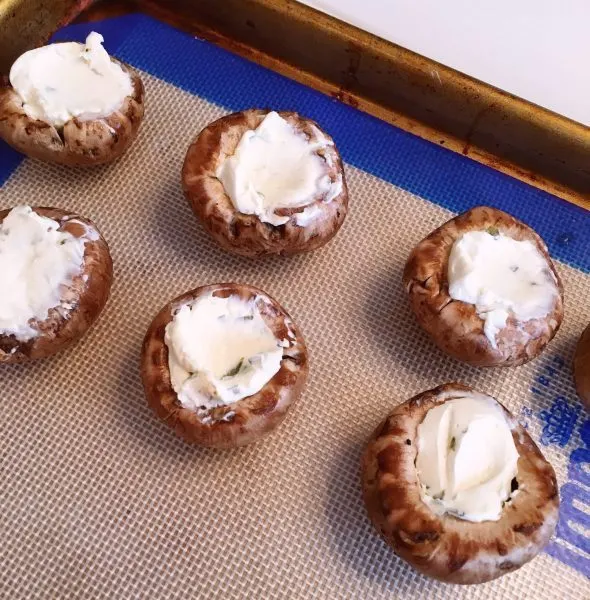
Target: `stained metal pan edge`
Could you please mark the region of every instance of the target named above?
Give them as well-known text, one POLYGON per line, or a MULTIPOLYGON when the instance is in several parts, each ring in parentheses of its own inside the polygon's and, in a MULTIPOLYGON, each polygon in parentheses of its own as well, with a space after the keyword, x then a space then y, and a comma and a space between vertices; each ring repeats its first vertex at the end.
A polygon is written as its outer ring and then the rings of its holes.
MULTIPOLYGON (((433 142, 465 155, 586 208, 590 209, 590 128, 518 98, 292 0, 176 0, 118 1, 102 1, 87 14, 88 18, 120 11, 140 10, 207 39, 433 142)), ((25 49, 44 42, 53 31, 90 4, 92 0, 0 0, 0 70, 5 73, 12 60, 25 49)))
POLYGON ((590 209, 590 128, 530 103, 292 0, 149 0, 140 4, 143 10, 333 96, 400 127, 584 207, 590 209))

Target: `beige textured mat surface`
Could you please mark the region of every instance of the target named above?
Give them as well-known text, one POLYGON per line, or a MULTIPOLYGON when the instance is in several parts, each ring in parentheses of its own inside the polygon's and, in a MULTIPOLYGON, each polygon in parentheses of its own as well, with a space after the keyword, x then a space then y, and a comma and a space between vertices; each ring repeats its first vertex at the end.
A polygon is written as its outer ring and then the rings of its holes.
MULTIPOLYGON (((523 368, 480 371, 457 363, 438 352, 412 318, 400 281, 406 255, 418 240, 450 216, 448 212, 365 173, 347 167, 352 208, 341 232, 328 247, 309 256, 252 261, 223 254, 200 229, 181 193, 179 172, 186 146, 200 128, 223 113, 220 108, 145 75, 150 112, 135 148, 116 165, 89 171, 71 171, 26 160, 0 191, 1 207, 25 203, 69 208, 95 220, 110 244, 115 264, 115 284, 106 311, 90 334, 70 351, 41 363, 0 368, 0 597, 8 599, 59 598, 130 598, 293 599, 306 598, 419 599, 590 599, 590 586, 583 574, 546 554, 496 582, 468 588, 445 586, 418 575, 391 553, 369 525, 361 501, 358 471, 362 445, 374 427, 394 404, 445 381, 460 380, 499 397, 514 412, 528 421, 533 437, 539 440, 543 423, 536 416, 557 395, 576 403, 568 370, 576 338, 590 318, 590 278, 570 267, 558 266, 567 290, 566 318, 562 330, 543 357, 523 368), (143 398, 138 369, 141 340, 153 316, 170 298, 199 285, 232 279, 261 287, 282 302, 302 328, 310 351, 310 378, 306 392, 277 433, 257 445, 233 451, 211 451, 187 446, 153 416, 143 398), (554 371, 546 396, 532 394, 531 385, 550 368, 554 371), (176 106, 176 117, 165 107, 176 106)), ((554 444, 542 447, 564 484, 571 447, 581 445, 577 428, 566 449, 554 444)))

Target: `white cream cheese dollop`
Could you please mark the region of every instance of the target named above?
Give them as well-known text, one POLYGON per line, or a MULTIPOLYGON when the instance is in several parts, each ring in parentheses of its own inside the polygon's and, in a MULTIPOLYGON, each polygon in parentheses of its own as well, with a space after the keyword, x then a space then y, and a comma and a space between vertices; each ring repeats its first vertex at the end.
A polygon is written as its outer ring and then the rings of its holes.
POLYGON ((172 385, 182 405, 199 413, 218 406, 228 405, 259 392, 280 369, 285 341, 278 340, 265 322, 256 305, 256 299, 247 302, 236 296, 221 298, 209 294, 179 308, 166 328, 165 341, 168 348, 170 373, 172 385))
MULTIPOLYGON (((37 336, 39 331, 29 323, 32 318, 40 322, 47 319, 49 310, 61 306, 61 295, 63 286, 70 285, 74 277, 80 274, 84 263, 84 245, 91 237, 76 237, 67 232, 58 231, 60 224, 54 220, 38 215, 29 206, 20 206, 11 210, 0 225, 0 335, 14 335, 17 340, 25 342, 37 336)), ((63 305, 65 310, 71 307, 63 305)))
MULTIPOLYGON (((242 136, 233 155, 226 158, 218 166, 217 175, 236 209, 243 214, 256 215, 261 221, 275 225, 282 225, 290 220, 289 215, 277 215, 276 210, 301 208, 321 199, 326 203, 332 200, 342 191, 342 178, 332 182, 326 171, 326 162, 316 152, 334 144, 322 135, 317 135, 317 141, 312 142, 274 111, 267 114, 256 130, 248 130, 242 136)), ((296 215, 295 222, 302 228, 318 216, 319 211, 311 206, 296 215)))
POLYGON ((496 231, 470 231, 455 241, 450 253, 448 269, 449 293, 451 298, 475 305, 477 313, 484 321, 484 332, 493 347, 497 348, 496 335, 506 324, 508 318, 512 313, 518 322, 522 322, 547 316, 551 311, 559 293, 556 280, 545 258, 532 242, 515 240, 496 231))
POLYGON ((114 63, 102 45, 103 36, 93 31, 88 35, 85 45, 74 42, 52 44, 28 51, 19 57, 12 66, 10 73, 10 83, 23 101, 23 108, 29 117, 47 122, 57 127, 61 127, 74 116, 84 120, 95 119, 108 116, 121 107, 125 98, 133 93, 133 89, 130 77, 118 64, 114 63))
POLYGON ((480 394, 473 394, 450 400, 429 410, 418 427, 416 468, 421 486, 421 499, 437 514, 450 513, 463 519, 475 522, 499 519, 505 502, 509 500, 512 492, 512 480, 516 477, 518 455, 507 418, 500 405, 493 398, 480 394))

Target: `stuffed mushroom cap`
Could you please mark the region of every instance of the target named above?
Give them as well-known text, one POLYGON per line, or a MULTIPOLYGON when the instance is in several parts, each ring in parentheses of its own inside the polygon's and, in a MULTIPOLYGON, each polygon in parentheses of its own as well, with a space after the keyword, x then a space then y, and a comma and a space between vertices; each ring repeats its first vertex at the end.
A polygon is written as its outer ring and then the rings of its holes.
MULTIPOLYGON (((19 73, 24 72, 24 83, 20 84, 26 88, 30 105, 8 81, 0 87, 0 137, 18 151, 38 160, 72 166, 91 166, 110 162, 121 156, 129 147, 136 137, 144 114, 144 88, 140 77, 126 65, 109 56, 95 39, 91 48, 88 41, 93 35, 103 40, 98 34, 90 34, 85 45, 76 43, 54 44, 30 51, 17 59, 11 71, 11 80, 16 78, 13 73, 15 67, 26 60, 27 64, 19 73), (96 60, 113 64, 125 86, 124 94, 114 107, 109 107, 105 113, 83 112, 81 107, 73 116, 63 107, 69 103, 67 95, 73 83, 63 82, 64 71, 67 77, 67 66, 54 63, 36 65, 28 55, 57 46, 73 48, 83 57, 87 57, 89 50, 101 53, 96 60), (37 106, 33 105, 43 92, 33 88, 27 69, 37 73, 38 85, 48 91, 45 98, 37 106), (52 96, 62 94, 64 106, 51 104, 52 96), (49 105, 53 107, 53 114, 49 117, 41 107, 49 105)), ((73 73, 74 87, 82 95, 92 88, 99 99, 104 87, 95 82, 76 81, 77 73, 73 73)), ((88 72, 95 72, 91 57, 88 61, 88 72)), ((74 64, 86 64, 84 58, 74 64)), ((92 105, 93 99, 84 101, 92 105)))
MULTIPOLYGON (((235 283, 224 283, 201 287, 184 294, 168 303, 158 314, 151 324, 144 339, 141 361, 141 373, 145 392, 148 403, 160 418, 187 442, 208 447, 225 448, 245 445, 256 441, 271 432, 282 422, 291 406, 300 396, 307 378, 308 368, 307 350, 300 330, 276 300, 254 287, 235 283), (182 308, 191 306, 205 298, 236 299, 252 305, 282 348, 279 370, 256 392, 231 403, 210 407, 190 406, 180 400, 179 394, 174 388, 170 365, 170 350, 167 340, 167 328, 182 308)), ((203 332, 194 332, 192 336, 194 340, 206 338, 207 334, 203 332)))
MULTIPOLYGON (((314 250, 324 245, 337 233, 345 218, 348 208, 348 192, 341 158, 331 137, 314 122, 294 112, 278 112, 252 109, 228 115, 212 123, 203 129, 188 149, 182 172, 183 189, 191 207, 205 229, 223 249, 236 254, 251 257, 269 254, 287 255, 314 250), (220 170, 235 154, 240 147, 245 134, 249 135, 259 128, 269 117, 280 124, 278 118, 292 128, 298 138, 308 144, 323 181, 329 184, 320 191, 316 191, 295 206, 282 206, 276 209, 267 220, 256 212, 245 213, 238 210, 222 181, 220 170)), ((272 169, 284 167, 289 170, 272 177, 273 183, 298 180, 299 174, 287 160, 282 164, 275 164, 272 169)), ((259 165, 256 170, 271 172, 259 165)))
MULTIPOLYGON (((84 240, 83 261, 79 272, 75 274, 69 283, 60 286, 59 294, 60 300, 59 304, 49 309, 46 318, 42 320, 34 319, 30 320, 28 325, 35 333, 28 339, 23 340, 11 333, 0 333, 0 363, 15 363, 44 358, 64 350, 82 337, 98 318, 108 300, 113 277, 113 266, 107 243, 91 220, 57 208, 36 207, 32 209, 37 215, 51 219, 59 224, 59 231, 67 233, 76 238, 84 240)), ((2 210, 0 214, 0 223, 5 220, 11 210, 2 210)))
POLYGON ((362 459, 362 480, 365 503, 370 518, 376 528, 395 553, 425 575, 450 583, 472 584, 485 582, 517 569, 535 556, 549 541, 557 525, 559 500, 555 473, 528 434, 510 413, 504 408, 518 455, 517 474, 518 489, 504 505, 499 520, 469 521, 448 513, 438 514, 423 500, 416 463, 418 451, 418 428, 430 409, 454 399, 471 395, 482 396, 464 384, 452 383, 422 393, 396 407, 378 427, 370 438, 362 459))
MULTIPOLYGON (((406 264, 403 277, 403 284, 409 296, 411 306, 419 323, 443 351, 457 359, 476 366, 513 366, 525 363, 539 355, 557 332, 563 319, 563 286, 544 242, 534 230, 510 215, 497 209, 481 206, 472 209, 452 219, 430 234, 413 249, 406 264), (543 269, 538 275, 552 286, 554 292, 545 314, 522 321, 509 309, 505 324, 492 339, 486 333, 485 315, 479 315, 475 304, 451 297, 449 286, 449 261, 454 246, 463 236, 475 232, 486 233, 490 239, 500 236, 519 242, 529 242, 537 251, 537 259, 543 262, 543 269)), ((507 271, 507 278, 519 275, 507 271)), ((516 264, 510 270, 519 271, 516 264)))
POLYGON ((579 340, 576 351, 574 361, 574 375, 577 393, 584 404, 586 409, 590 411, 590 324, 582 334, 579 340))

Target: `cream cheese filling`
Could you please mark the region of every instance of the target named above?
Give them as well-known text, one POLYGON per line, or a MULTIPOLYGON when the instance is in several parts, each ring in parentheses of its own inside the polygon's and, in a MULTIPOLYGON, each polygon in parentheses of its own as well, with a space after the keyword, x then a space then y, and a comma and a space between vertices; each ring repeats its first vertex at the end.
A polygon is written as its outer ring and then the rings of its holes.
POLYGON ((121 107, 125 98, 133 94, 133 89, 130 77, 118 64, 112 61, 109 55, 102 45, 103 36, 93 31, 88 36, 85 44, 72 42, 52 44, 31 50, 20 56, 13 65, 10 72, 10 83, 22 100, 24 110, 29 117, 49 123, 60 128, 71 119, 75 117, 85 120, 107 117, 121 107))
POLYGON ((440 404, 429 410, 418 427, 416 468, 421 487, 420 491, 422 500, 437 514, 449 513, 465 520, 476 522, 499 519, 504 505, 511 497, 517 472, 518 455, 509 423, 501 406, 492 398, 481 394, 473 393, 440 404))
POLYGON ((29 206, 20 206, 11 210, 0 225, 0 335, 15 335, 17 340, 24 342, 38 336, 39 332, 32 320, 41 322, 47 319, 50 309, 62 306, 67 311, 70 307, 61 304, 62 288, 71 284, 75 276, 83 270, 85 243, 97 234, 93 232, 79 238, 67 232, 59 231, 60 224, 54 220, 38 215, 29 206))
POLYGON ((233 155, 226 158, 219 165, 216 174, 236 209, 243 214, 255 215, 262 221, 276 226, 286 224, 291 218, 287 213, 281 215, 279 211, 311 206, 295 214, 295 223, 304 228, 322 212, 312 204, 318 200, 330 202, 341 193, 343 184, 341 177, 332 182, 326 171, 326 162, 316 151, 334 144, 319 133, 315 142, 310 141, 277 113, 273 111, 268 113, 256 129, 246 131, 242 136, 233 155))
POLYGON ((277 339, 264 320, 257 306, 257 298, 247 302, 236 296, 221 298, 209 294, 179 308, 165 329, 165 342, 168 348, 169 364, 172 385, 182 405, 200 414, 218 406, 229 405, 260 391, 280 369, 285 342, 277 339))
POLYGON ((531 241, 517 241, 491 228, 487 231, 471 231, 463 235, 454 243, 449 257, 448 270, 449 294, 451 298, 475 305, 477 313, 484 321, 484 332, 493 348, 497 348, 496 336, 505 326, 511 313, 519 323, 545 317, 552 311, 558 292, 557 283, 546 259, 531 241))

